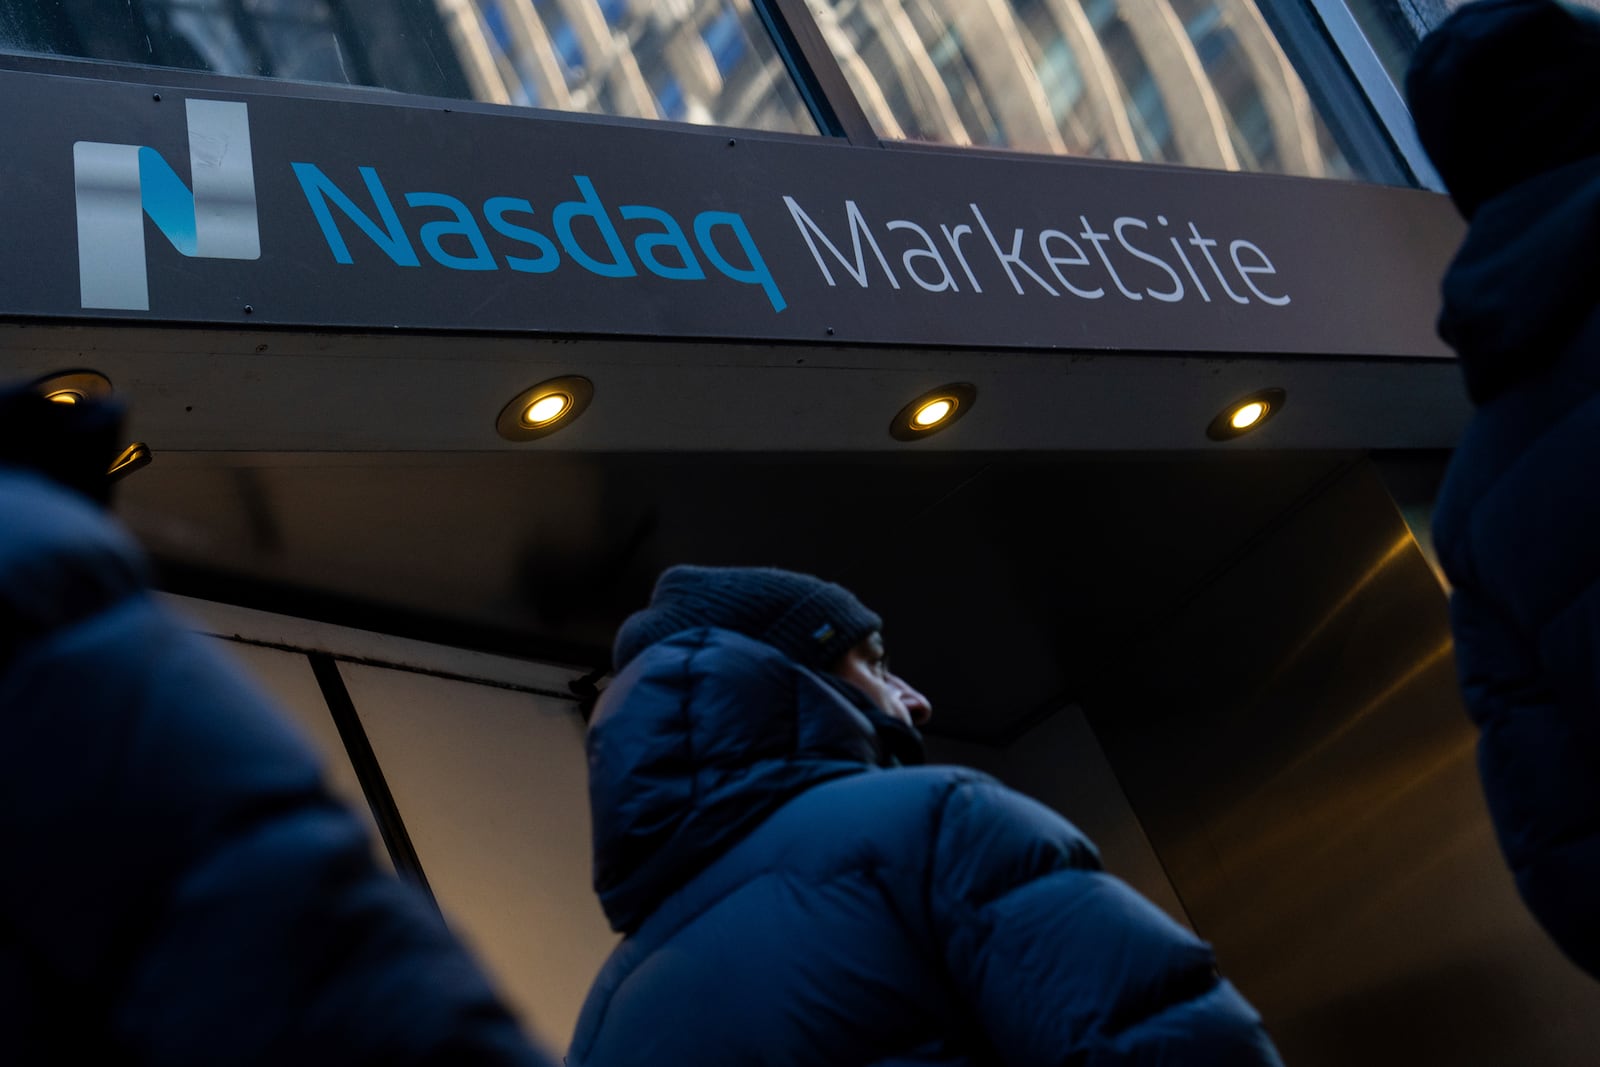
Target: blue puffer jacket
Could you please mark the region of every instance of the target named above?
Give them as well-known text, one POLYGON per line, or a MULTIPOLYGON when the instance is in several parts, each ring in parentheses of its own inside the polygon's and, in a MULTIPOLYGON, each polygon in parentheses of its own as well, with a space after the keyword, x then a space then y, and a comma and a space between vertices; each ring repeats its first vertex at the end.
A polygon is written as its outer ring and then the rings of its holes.
POLYGON ((1456 658, 1467 709, 1480 729, 1480 774, 1497 834, 1525 903, 1565 952, 1592 976, 1600 977, 1600 472, 1600 153, 1600 19, 1533 0, 1495 0, 1463 8, 1426 43, 1409 80, 1419 128, 1471 222, 1467 238, 1445 277, 1440 333, 1456 348, 1477 412, 1452 459, 1433 517, 1436 548, 1451 584, 1456 658), (1476 119, 1474 95, 1532 108, 1516 128, 1476 119), (1553 153, 1549 168, 1522 155, 1522 142, 1482 137, 1485 128, 1538 139, 1537 151, 1553 153), (1570 81, 1583 81, 1590 91, 1562 92, 1570 81), (1583 53, 1584 65, 1571 68, 1573 48, 1583 53))
POLYGON ((426 901, 374 867, 362 824, 328 795, 308 747, 205 641, 189 633, 148 595, 140 557, 126 537, 85 498, 15 466, 0 465, 0 913, 0 1064, 159 1064, 171 1067, 350 1065, 544 1065, 426 901))
POLYGON ((730 1067, 738 1065, 1084 1064, 1240 1067, 1280 1063, 1253 1010, 1217 972, 1209 948, 1102 869, 1091 844, 1057 815, 976 772, 951 767, 885 768, 872 714, 847 686, 800 667, 770 647, 729 631, 697 628, 651 646, 608 688, 589 731, 596 888, 612 925, 627 935, 601 972, 581 1015, 568 1063, 576 1067, 730 1067))

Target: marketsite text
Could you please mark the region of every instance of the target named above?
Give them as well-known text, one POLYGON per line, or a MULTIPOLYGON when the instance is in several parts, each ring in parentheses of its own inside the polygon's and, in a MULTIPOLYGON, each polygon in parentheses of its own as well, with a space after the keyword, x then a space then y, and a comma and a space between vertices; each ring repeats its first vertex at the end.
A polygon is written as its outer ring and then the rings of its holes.
MULTIPOLYGON (((1292 298, 1271 283, 1277 271, 1264 249, 1246 239, 1219 240, 1202 233, 1196 223, 1122 215, 1099 228, 1080 213, 1071 229, 997 229, 975 202, 953 221, 929 224, 896 218, 874 227, 854 200, 843 201, 844 225, 830 234, 794 196, 781 198, 825 282, 832 288, 845 276, 865 290, 880 282, 902 289, 901 277, 930 293, 984 292, 984 285, 1001 286, 1001 273, 1015 293, 1098 300, 1114 294, 1124 300, 1175 303, 1189 298, 1285 306, 1292 298)), ((375 167, 358 167, 363 190, 353 195, 313 163, 290 164, 332 255, 342 265, 356 262, 340 217, 399 267, 421 266, 417 245, 435 262, 452 270, 551 273, 567 261, 601 278, 637 277, 640 269, 668 280, 706 280, 701 260, 735 283, 760 287, 775 313, 789 306, 741 214, 728 211, 700 211, 685 227, 666 210, 636 203, 609 207, 588 175, 572 175, 578 198, 557 203, 549 212, 548 234, 534 226, 535 208, 527 199, 505 195, 486 199, 477 213, 464 200, 441 192, 404 192, 402 203, 427 215, 414 218, 415 239, 375 167), (485 229, 518 245, 517 254, 492 249, 485 229), (630 231, 632 256, 617 219, 630 231)))

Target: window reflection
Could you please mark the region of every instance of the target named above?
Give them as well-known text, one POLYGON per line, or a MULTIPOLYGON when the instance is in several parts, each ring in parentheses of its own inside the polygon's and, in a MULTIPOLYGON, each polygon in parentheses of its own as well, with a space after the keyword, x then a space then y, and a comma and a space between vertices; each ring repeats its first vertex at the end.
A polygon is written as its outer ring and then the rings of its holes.
POLYGON ((881 137, 1031 151, 1316 176, 1349 177, 1350 171, 1297 76, 1251 0, 808 0, 825 36, 881 137))
POLYGON ((378 86, 405 92, 556 109, 791 132, 817 131, 749 0, 390 0, 55 0, 0 0, 0 51, 43 53, 301 81, 378 86))

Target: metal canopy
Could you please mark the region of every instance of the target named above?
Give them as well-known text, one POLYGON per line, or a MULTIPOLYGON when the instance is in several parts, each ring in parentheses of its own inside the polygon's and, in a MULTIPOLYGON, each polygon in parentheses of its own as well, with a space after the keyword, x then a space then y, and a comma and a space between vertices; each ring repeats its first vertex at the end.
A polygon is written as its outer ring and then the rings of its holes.
POLYGON ((655 573, 675 561, 778 564, 846 581, 885 616, 897 666, 936 697, 943 734, 1000 741, 1070 697, 1112 651, 1183 603, 1362 450, 1447 448, 1467 414, 1451 364, 1439 362, 1248 361, 1189 358, 1041 358, 980 352, 595 342, 35 326, 0 328, 0 367, 13 379, 78 366, 103 371, 132 405, 131 434, 154 448, 155 462, 123 483, 119 511, 161 561, 175 590, 455 643, 603 666, 611 630, 646 598, 655 573), (595 383, 594 403, 572 427, 520 446, 495 434, 495 415, 510 397, 542 378, 577 372, 595 383), (974 410, 947 432, 910 444, 889 437, 889 420, 908 398, 950 379, 978 385, 974 410), (1257 434, 1222 444, 1204 432, 1220 405, 1269 383, 1287 389, 1288 405, 1257 434))

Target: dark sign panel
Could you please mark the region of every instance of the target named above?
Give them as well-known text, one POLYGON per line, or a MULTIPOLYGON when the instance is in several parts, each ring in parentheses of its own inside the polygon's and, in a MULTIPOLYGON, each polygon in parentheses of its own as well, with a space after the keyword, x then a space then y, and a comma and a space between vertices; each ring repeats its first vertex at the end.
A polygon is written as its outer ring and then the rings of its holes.
POLYGON ((1446 200, 1430 194, 1345 183, 1067 160, 847 146, 825 141, 625 126, 504 112, 185 90, 2 72, 6 96, 1 314, 201 322, 855 342, 992 347, 1436 357, 1446 354, 1432 332, 1439 276, 1461 233, 1446 200))

